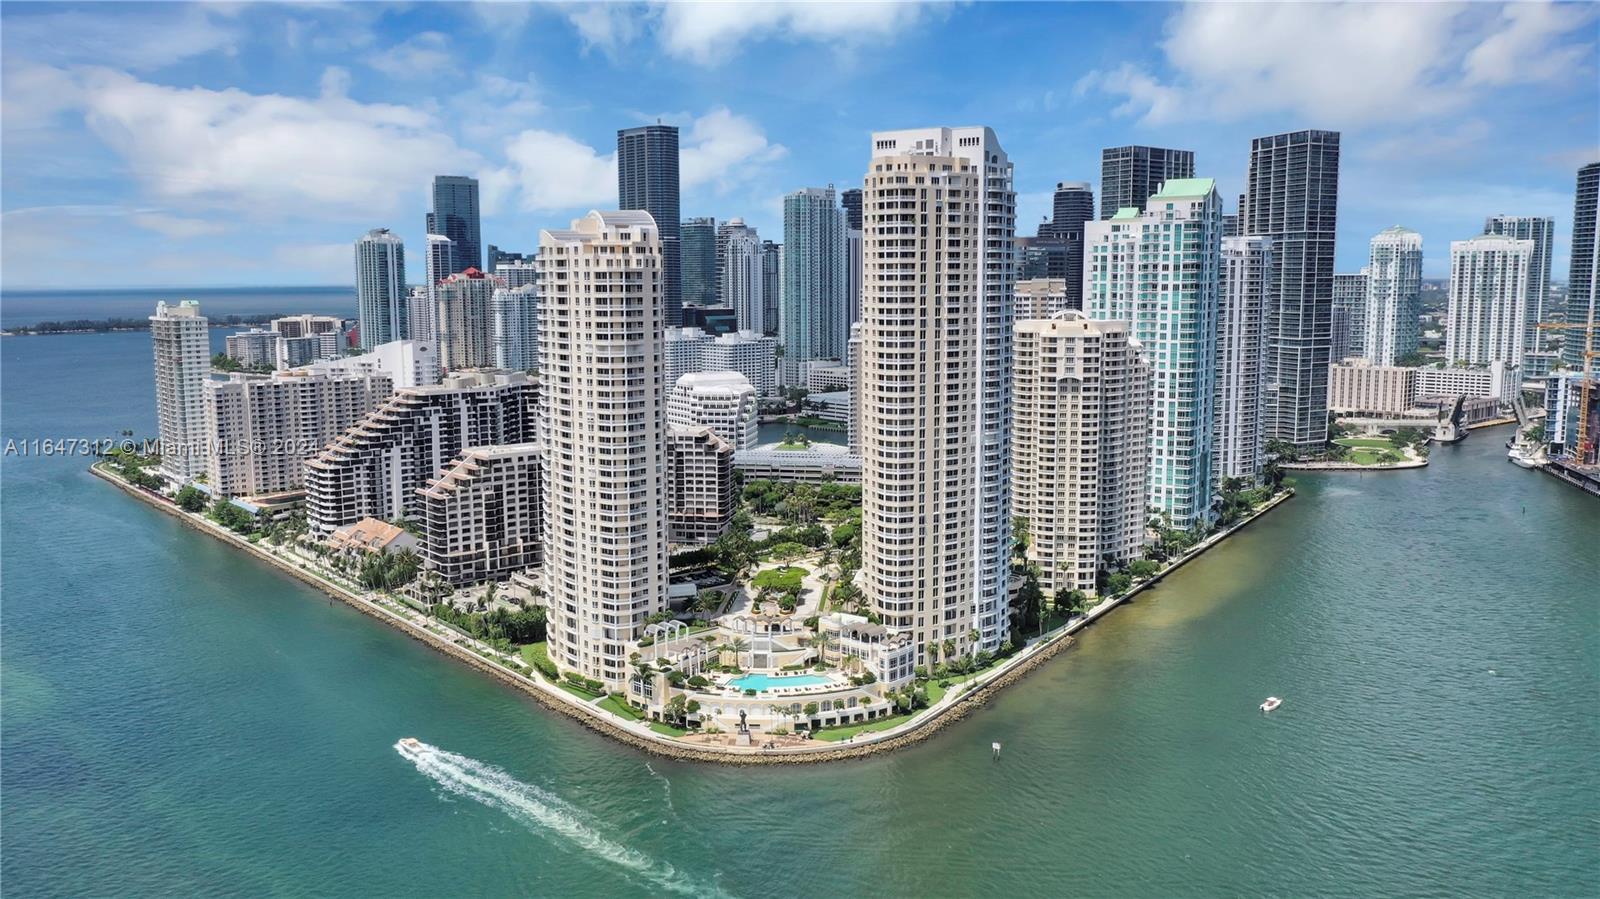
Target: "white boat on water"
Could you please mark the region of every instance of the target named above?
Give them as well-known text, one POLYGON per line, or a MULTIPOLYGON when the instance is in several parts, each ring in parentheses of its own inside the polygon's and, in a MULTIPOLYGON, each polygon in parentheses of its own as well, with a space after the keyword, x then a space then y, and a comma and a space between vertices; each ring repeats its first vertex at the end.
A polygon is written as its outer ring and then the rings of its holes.
POLYGON ((1530 469, 1538 467, 1538 462, 1533 453, 1519 446, 1513 446, 1508 452, 1508 460, 1518 466, 1526 469, 1530 469))
POLYGON ((399 742, 400 747, 413 751, 422 749, 422 744, 418 739, 411 737, 404 737, 399 742))
POLYGON ((1277 697, 1268 697, 1259 707, 1262 712, 1270 712, 1278 708, 1282 704, 1283 700, 1277 697))

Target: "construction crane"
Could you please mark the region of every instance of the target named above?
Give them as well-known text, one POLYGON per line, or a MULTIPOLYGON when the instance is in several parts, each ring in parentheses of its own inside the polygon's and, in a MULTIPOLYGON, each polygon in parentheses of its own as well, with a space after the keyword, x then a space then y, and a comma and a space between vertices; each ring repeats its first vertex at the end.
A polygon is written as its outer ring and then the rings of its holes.
POLYGON ((1572 443, 1572 459, 1579 465, 1584 464, 1589 448, 1588 422, 1590 403, 1590 391, 1595 382, 1594 375, 1594 361, 1600 354, 1595 347, 1596 322, 1592 320, 1586 323, 1559 324, 1551 323, 1540 323, 1537 327, 1541 330, 1581 330, 1585 332, 1585 345, 1582 354, 1583 363, 1580 381, 1580 395, 1575 439, 1572 443))

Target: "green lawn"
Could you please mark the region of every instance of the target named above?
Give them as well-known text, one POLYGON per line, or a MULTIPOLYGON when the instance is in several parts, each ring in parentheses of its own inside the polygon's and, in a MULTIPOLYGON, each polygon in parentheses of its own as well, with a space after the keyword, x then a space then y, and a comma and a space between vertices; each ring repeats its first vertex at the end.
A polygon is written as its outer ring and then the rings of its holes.
POLYGON ((845 740, 857 734, 885 730, 902 724, 909 720, 912 716, 908 714, 896 714, 888 717, 861 724, 822 729, 814 733, 814 739, 833 742, 845 740))
POLYGON ((804 576, 808 573, 807 569, 801 566, 784 566, 779 568, 766 570, 759 573, 752 579, 752 584, 758 589, 771 589, 777 592, 786 592, 800 589, 802 585, 804 576))
POLYGON ((1395 451, 1386 449, 1382 450, 1366 449, 1353 449, 1347 457, 1348 461, 1361 465, 1374 465, 1382 463, 1391 463, 1404 461, 1404 456, 1395 451), (1390 457, 1386 460, 1384 456, 1390 457))
POLYGON ((779 451, 802 451, 810 449, 810 445, 806 443, 800 443, 782 442, 775 449, 779 451))
POLYGON ((540 664, 548 664, 549 660, 546 642, 521 645, 519 651, 525 661, 535 672, 539 671, 540 664))
POLYGON ((644 714, 627 703, 612 696, 607 696, 604 700, 600 701, 597 706, 620 716, 635 720, 643 720, 644 714))
POLYGON ((683 737, 688 731, 665 723, 659 722, 652 722, 648 725, 651 730, 661 734, 673 737, 683 737))
POLYGON ((1393 447, 1391 443, 1387 438, 1356 438, 1347 437, 1335 439, 1333 442, 1340 445, 1354 448, 1359 447, 1384 449, 1393 447))

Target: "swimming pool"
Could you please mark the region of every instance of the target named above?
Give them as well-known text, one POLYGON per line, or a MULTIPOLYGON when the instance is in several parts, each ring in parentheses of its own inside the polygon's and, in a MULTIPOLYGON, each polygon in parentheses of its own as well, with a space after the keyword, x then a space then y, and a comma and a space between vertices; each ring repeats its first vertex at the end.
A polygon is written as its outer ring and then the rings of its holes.
POLYGON ((794 675, 779 677, 773 677, 763 674, 749 674, 729 681, 729 686, 742 690, 764 691, 781 687, 808 687, 830 683, 832 678, 821 675, 794 675))

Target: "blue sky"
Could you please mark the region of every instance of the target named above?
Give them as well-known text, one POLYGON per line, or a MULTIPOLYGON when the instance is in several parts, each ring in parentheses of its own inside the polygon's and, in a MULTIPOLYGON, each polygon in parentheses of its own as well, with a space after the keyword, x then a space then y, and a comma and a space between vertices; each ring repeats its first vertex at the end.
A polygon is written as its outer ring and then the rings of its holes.
POLYGON ((1559 232, 1554 274, 1565 280, 1575 169, 1600 157, 1600 18, 1591 4, 1483 4, 677 4, 36 4, 8 2, 0 10, 3 249, 0 278, 6 288, 338 284, 352 280, 351 242, 370 227, 392 227, 408 242, 413 279, 419 279, 428 178, 435 173, 476 174, 484 184, 484 240, 512 250, 533 249, 539 230, 615 203, 614 130, 658 118, 683 127, 683 215, 743 216, 771 239, 781 239, 781 195, 798 187, 858 183, 868 163, 870 130, 944 124, 992 125, 1015 163, 1024 232, 1031 233, 1057 180, 1098 181, 1099 148, 1141 142, 1196 150, 1198 175, 1215 177, 1230 207, 1242 187, 1250 137, 1307 127, 1343 131, 1338 268, 1358 268, 1372 233, 1399 222, 1424 234, 1426 275, 1444 275, 1449 241, 1474 235, 1488 213, 1553 215, 1559 232))

